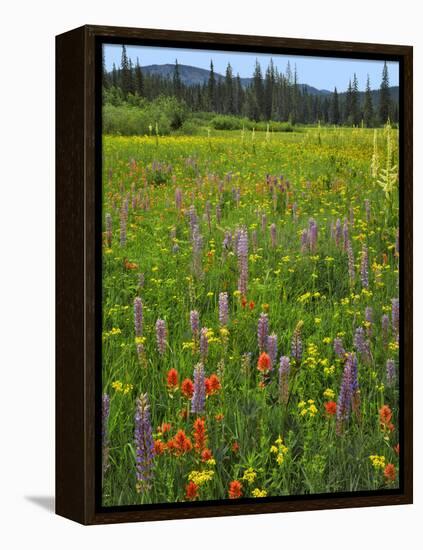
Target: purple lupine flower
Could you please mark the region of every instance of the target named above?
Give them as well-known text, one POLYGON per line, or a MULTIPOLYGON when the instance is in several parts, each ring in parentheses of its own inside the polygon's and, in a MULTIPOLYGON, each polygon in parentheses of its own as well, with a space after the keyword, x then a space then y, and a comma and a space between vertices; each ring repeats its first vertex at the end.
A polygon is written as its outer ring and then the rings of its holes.
POLYGON ((369 361, 371 356, 370 353, 370 346, 369 342, 365 337, 365 332, 363 327, 358 327, 355 332, 354 339, 354 345, 357 351, 365 361, 369 361))
POLYGON ((277 334, 273 333, 267 337, 267 351, 270 358, 272 367, 273 367, 276 362, 278 349, 277 334))
POLYGON ((294 331, 291 344, 291 355, 295 361, 297 367, 301 364, 303 350, 301 333, 302 331, 303 323, 301 320, 297 325, 294 331))
POLYGON ((138 337, 142 336, 143 328, 143 306, 141 298, 137 297, 134 300, 134 320, 135 336, 138 337))
POLYGON ((267 224, 267 218, 266 213, 263 213, 261 217, 261 228, 263 232, 265 231, 267 224))
POLYGON ((110 213, 106 213, 105 217, 106 237, 106 244, 108 248, 110 248, 112 244, 112 218, 110 213))
POLYGON ((349 227, 347 219, 344 220, 343 231, 343 246, 344 250, 347 250, 347 246, 349 241, 349 227))
POLYGON ((222 243, 222 247, 224 251, 230 250, 232 246, 232 233, 229 231, 225 231, 225 233, 224 238, 222 243))
POLYGON ((216 205, 216 210, 215 208, 216 214, 216 219, 219 224, 221 222, 222 214, 220 202, 219 201, 216 205))
POLYGON ((315 252, 317 246, 317 242, 318 230, 316 221, 312 218, 310 218, 309 223, 308 235, 308 239, 310 250, 311 252, 315 252))
POLYGON ((104 393, 102 397, 102 466, 103 476, 106 471, 109 465, 109 432, 108 434, 109 427, 108 427, 110 411, 110 398, 108 394, 104 393))
POLYGON ((134 437, 135 443, 136 479, 136 486, 137 492, 145 491, 150 489, 152 480, 154 476, 153 470, 154 462, 154 442, 152 434, 152 429, 150 417, 150 412, 148 398, 147 394, 143 394, 136 400, 135 425, 134 437))
POLYGON ((394 297, 391 301, 392 306, 391 317, 392 329, 396 338, 397 343, 399 340, 399 319, 400 315, 399 308, 399 299, 394 297))
POLYGON ((341 386, 338 398, 336 413, 336 431, 339 436, 342 432, 344 425, 349 418, 351 410, 354 409, 357 411, 359 401, 358 398, 358 373, 357 360, 354 353, 348 353, 344 368, 341 386))
POLYGON ((289 384, 290 362, 289 357, 285 356, 281 356, 280 361, 280 365, 278 375, 279 373, 279 398, 282 403, 287 404, 288 400, 289 392, 288 394, 289 384))
POLYGON ((160 354, 163 355, 165 351, 167 343, 167 330, 165 321, 161 319, 157 319, 156 324, 156 333, 157 347, 160 354))
POLYGON ((190 226, 191 234, 193 237, 194 229, 198 227, 198 218, 195 207, 194 205, 191 205, 188 211, 189 224, 190 226))
POLYGON ((128 215, 124 205, 123 203, 120 213, 120 246, 123 247, 126 245, 127 233, 127 221, 128 215))
POLYGON ((382 339, 384 347, 388 346, 389 336, 389 328, 390 324, 389 317, 387 314, 383 314, 381 319, 382 329, 382 339))
POLYGON ((386 363, 386 373, 387 385, 391 388, 394 384, 396 379, 395 362, 393 359, 388 359, 386 363))
POLYGON ((197 340, 199 335, 200 325, 199 314, 197 310, 191 310, 190 313, 190 324, 193 337, 194 340, 197 340))
POLYGON ((239 292, 244 296, 248 295, 247 294, 248 274, 248 234, 246 229, 241 229, 239 233, 237 251, 239 272, 238 287, 239 292))
POLYGON ((342 228, 341 221, 339 218, 336 220, 335 233, 335 240, 336 246, 339 246, 341 241, 342 233, 342 228))
POLYGON ((203 327, 200 332, 200 351, 203 361, 205 361, 207 357, 208 351, 208 335, 207 337, 208 329, 205 327, 203 327))
POLYGON ((363 245, 362 251, 361 262, 360 275, 361 273, 361 280, 363 288, 368 289, 369 287, 369 265, 368 250, 366 245, 363 245))
POLYGON ((203 238, 199 230, 198 226, 194 226, 192 235, 193 245, 192 243, 193 259, 193 269, 194 273, 197 277, 201 277, 202 273, 202 258, 203 238))
POLYGON ((371 215, 370 205, 370 201, 369 199, 365 199, 364 204, 365 205, 366 219, 367 223, 371 222, 370 221, 371 215))
POLYGON ((309 245, 309 235, 307 229, 305 229, 302 231, 301 238, 301 251, 304 252, 306 251, 309 245))
POLYGON ((192 399, 191 404, 191 412, 198 414, 204 413, 205 409, 206 394, 205 389, 205 376, 204 367, 202 363, 198 363, 195 367, 193 376, 194 380, 194 390, 192 399))
POLYGON ((368 305, 365 309, 365 322, 366 320, 368 326, 366 328, 367 334, 370 338, 372 334, 373 316, 373 308, 369 306, 368 305))
POLYGON ((277 237, 276 226, 273 222, 270 227, 270 230, 271 244, 274 249, 276 246, 277 237))
POLYGON ((268 315, 262 312, 258 321, 257 335, 258 339, 258 345, 260 353, 264 352, 267 348, 268 338, 268 315))
POLYGON ((342 340, 340 337, 336 337, 333 343, 334 351, 338 358, 343 359, 345 359, 345 351, 342 340))
POLYGON ((223 326, 227 325, 228 323, 228 293, 226 292, 220 292, 219 295, 219 323, 223 326))
POLYGON ((351 241, 348 241, 346 251, 347 249, 348 263, 348 269, 350 282, 353 283, 355 278, 355 271, 354 256, 351 241))

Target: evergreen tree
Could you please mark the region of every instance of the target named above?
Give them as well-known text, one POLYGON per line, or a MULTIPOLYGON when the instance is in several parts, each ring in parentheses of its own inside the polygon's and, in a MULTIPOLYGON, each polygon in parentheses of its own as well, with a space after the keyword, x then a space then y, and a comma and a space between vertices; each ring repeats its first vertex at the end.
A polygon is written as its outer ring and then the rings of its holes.
POLYGON ((275 81, 275 73, 274 69, 273 60, 271 59, 268 67, 266 71, 264 97, 264 115, 266 120, 271 120, 273 116, 274 91, 275 81))
POLYGON ((352 117, 352 93, 353 95, 351 80, 349 80, 349 84, 347 90, 345 98, 345 104, 344 119, 345 123, 350 125, 353 124, 352 117))
POLYGON ((340 117, 339 98, 337 90, 335 86, 334 91, 331 100, 330 117, 331 123, 336 125, 340 124, 340 117))
POLYGON ((131 77, 128 58, 127 59, 126 49, 125 45, 122 46, 121 65, 121 85, 123 96, 126 99, 130 91, 131 83, 131 77))
POLYGON ((389 78, 387 64, 385 60, 382 75, 382 80, 380 88, 379 118, 379 120, 382 125, 386 123, 390 115, 391 101, 390 97, 389 84, 389 78))
POLYGON ((112 76, 111 80, 112 82, 112 86, 116 88, 118 87, 118 75, 115 63, 113 63, 112 72, 112 76))
POLYGON ((176 58, 175 61, 173 76, 173 91, 175 96, 179 99, 181 98, 182 92, 182 84, 179 69, 178 61, 176 58))
POLYGON ((216 80, 215 78, 213 62, 211 61, 210 65, 210 69, 208 83, 208 102, 209 108, 212 112, 216 110, 216 80))
POLYGON ((374 115, 372 95, 370 84, 370 79, 368 74, 367 78, 365 95, 364 106, 364 116, 363 116, 365 127, 372 127, 374 122, 374 115))
POLYGON ((261 118, 264 113, 264 92, 263 79, 260 65, 257 59, 256 60, 255 68, 253 76, 253 92, 255 100, 255 107, 253 115, 253 119, 257 121, 261 118))
POLYGON ((229 114, 235 114, 234 101, 234 90, 233 79, 232 68, 229 62, 226 69, 225 80, 225 91, 224 96, 225 94, 224 108, 225 112, 229 114))
POLYGON ((139 60, 137 57, 137 60, 135 68, 135 91, 139 96, 143 97, 144 95, 144 80, 140 64, 139 65, 139 60))
POLYGON ((359 104, 358 83, 356 72, 353 76, 353 81, 351 91, 351 116, 352 124, 356 126, 360 124, 361 120, 361 116, 359 104))

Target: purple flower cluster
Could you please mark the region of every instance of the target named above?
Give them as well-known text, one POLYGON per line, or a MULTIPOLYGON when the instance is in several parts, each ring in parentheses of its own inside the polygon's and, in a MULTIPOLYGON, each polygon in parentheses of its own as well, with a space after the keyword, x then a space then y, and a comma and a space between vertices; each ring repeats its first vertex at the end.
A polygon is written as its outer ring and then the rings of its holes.
POLYGON ((281 356, 280 361, 280 365, 278 373, 279 375, 279 398, 282 403, 287 404, 288 400, 288 396, 290 365, 290 361, 289 357, 285 356, 281 356))
POLYGON ((239 270, 238 289, 242 296, 247 296, 248 272, 248 235, 247 230, 243 228, 239 231, 237 247, 238 266, 239 270))
POLYGON ((373 308, 369 306, 365 308, 365 319, 367 323, 367 328, 366 326, 367 334, 370 338, 372 334, 373 316, 373 308))
POLYGON ((339 246, 341 241, 342 235, 342 228, 341 221, 339 218, 336 220, 335 231, 335 240, 336 246, 339 246))
POLYGON ((387 314, 383 314, 381 319, 382 331, 382 340, 385 347, 388 345, 389 337, 389 328, 390 324, 389 317, 387 314))
POLYGON ((309 247, 311 252, 315 252, 317 247, 318 228, 317 225, 316 221, 312 218, 311 217, 309 221, 308 236, 308 241, 309 247))
POLYGON ((344 220, 343 231, 343 246, 344 250, 347 250, 347 246, 349 242, 349 227, 347 219, 344 220))
POLYGON ((175 205, 177 210, 180 211, 182 208, 182 202, 183 196, 182 191, 180 188, 176 188, 175 191, 175 205))
POLYGON ((395 362, 393 359, 388 359, 386 363, 386 373, 387 385, 391 388, 394 384, 396 379, 395 362))
POLYGON ((365 361, 369 361, 371 356, 370 355, 370 345, 369 341, 365 337, 365 330, 361 326, 356 329, 354 337, 354 345, 357 351, 365 361))
POLYGON ((112 218, 110 213, 106 213, 105 218, 106 238, 106 244, 108 248, 110 248, 112 244, 112 218))
POLYGON ((301 333, 302 327, 302 322, 299 322, 296 327, 292 338, 291 347, 291 355, 295 361, 297 367, 301 364, 303 349, 301 333))
POLYGON ((167 330, 165 321, 159 318, 156 322, 156 333, 157 347, 160 354, 163 355, 165 351, 167 342, 167 330))
POLYGON ((134 322, 135 336, 138 337, 142 336, 143 328, 143 306, 141 298, 137 297, 136 297, 134 301, 134 322))
POLYGON ((109 444, 108 427, 110 411, 110 399, 109 395, 105 393, 102 397, 102 466, 103 476, 106 471, 108 467, 109 463, 109 444))
POLYGON ((336 337, 333 343, 334 351, 338 358, 343 359, 345 359, 345 351, 342 340, 340 337, 336 337))
POLYGON ((203 361, 205 361, 207 357, 208 351, 208 335, 207 337, 208 329, 205 327, 203 327, 200 332, 200 351, 202 358, 203 361))
POLYGON ((336 423, 336 430, 339 436, 342 432, 344 424, 348 419, 351 411, 358 404, 358 374, 357 359, 355 353, 348 353, 344 368, 340 391, 338 398, 336 413, 337 422, 336 423))
POLYGON ((205 374, 204 367, 202 363, 198 363, 194 369, 194 390, 192 399, 191 404, 191 412, 198 414, 204 413, 206 396, 205 391, 205 374))
POLYGON ((269 330, 268 321, 268 315, 262 312, 258 321, 257 335, 258 341, 258 345, 260 353, 266 351, 268 342, 268 334, 269 330))
POLYGON ((399 320, 400 316, 399 303, 399 299, 394 297, 391 301, 392 306, 391 317, 392 329, 396 338, 397 342, 398 342, 399 338, 399 320))
POLYGON ((190 313, 190 324, 193 337, 194 340, 197 340, 199 334, 200 326, 199 314, 197 310, 192 310, 190 313))
POLYGON ((362 251, 361 262, 361 266, 360 270, 361 280, 363 288, 368 289, 369 287, 369 265, 368 250, 366 245, 363 245, 362 251))
POLYGON ((136 478, 137 481, 136 488, 138 492, 144 491, 150 489, 153 477, 154 443, 151 424, 148 398, 147 394, 142 394, 137 400, 136 404, 135 421, 135 429, 134 436, 135 444, 136 478))
POLYGON ((276 362, 277 357, 278 347, 277 335, 273 332, 272 334, 268 336, 267 343, 267 352, 270 358, 272 367, 273 367, 276 362))
POLYGON ((229 317, 228 312, 228 293, 226 292, 220 292, 219 295, 219 323, 223 326, 227 326, 229 317))
POLYGON ((353 283, 355 278, 355 271, 354 256, 351 241, 348 241, 346 247, 347 254, 348 258, 348 269, 350 282, 353 283))
POLYGON ((277 237, 276 226, 273 222, 270 227, 270 231, 271 243, 272 247, 275 248, 277 243, 277 237))

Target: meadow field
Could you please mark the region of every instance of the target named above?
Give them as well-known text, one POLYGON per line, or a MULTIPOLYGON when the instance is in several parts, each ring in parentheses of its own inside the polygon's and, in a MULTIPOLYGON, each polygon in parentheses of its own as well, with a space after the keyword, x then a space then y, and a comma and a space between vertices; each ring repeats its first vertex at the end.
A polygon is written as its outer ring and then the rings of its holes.
POLYGON ((103 432, 103 506, 265 497, 387 489, 399 487, 399 371, 398 131, 388 126, 380 129, 317 127, 291 132, 215 131, 193 136, 155 134, 139 137, 103 136, 103 325, 102 342, 103 432))

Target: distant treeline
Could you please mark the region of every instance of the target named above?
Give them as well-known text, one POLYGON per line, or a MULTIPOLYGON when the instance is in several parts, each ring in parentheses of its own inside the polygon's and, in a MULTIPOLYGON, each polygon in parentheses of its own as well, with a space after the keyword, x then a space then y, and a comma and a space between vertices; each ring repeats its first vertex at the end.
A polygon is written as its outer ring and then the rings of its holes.
POLYGON ((243 86, 239 75, 234 76, 229 62, 224 78, 215 74, 212 61, 207 81, 200 84, 184 83, 181 77, 178 62, 175 61, 172 77, 144 72, 138 61, 135 66, 127 55, 125 46, 122 46, 121 67, 113 66, 113 70, 107 73, 103 63, 103 77, 104 103, 117 106, 127 103, 134 105, 145 105, 145 101, 153 101, 160 97, 172 97, 193 112, 211 112, 220 115, 232 115, 244 117, 254 121, 278 121, 293 124, 315 124, 319 122, 323 124, 377 126, 385 124, 388 118, 394 123, 398 122, 399 112, 397 98, 391 97, 387 64, 385 62, 378 91, 372 91, 368 77, 365 92, 359 92, 357 76, 354 74, 345 93, 338 93, 336 87, 331 94, 310 93, 305 86, 299 84, 297 71, 288 64, 285 73, 280 72, 271 60, 264 74, 257 60, 251 81, 247 86, 243 86))

